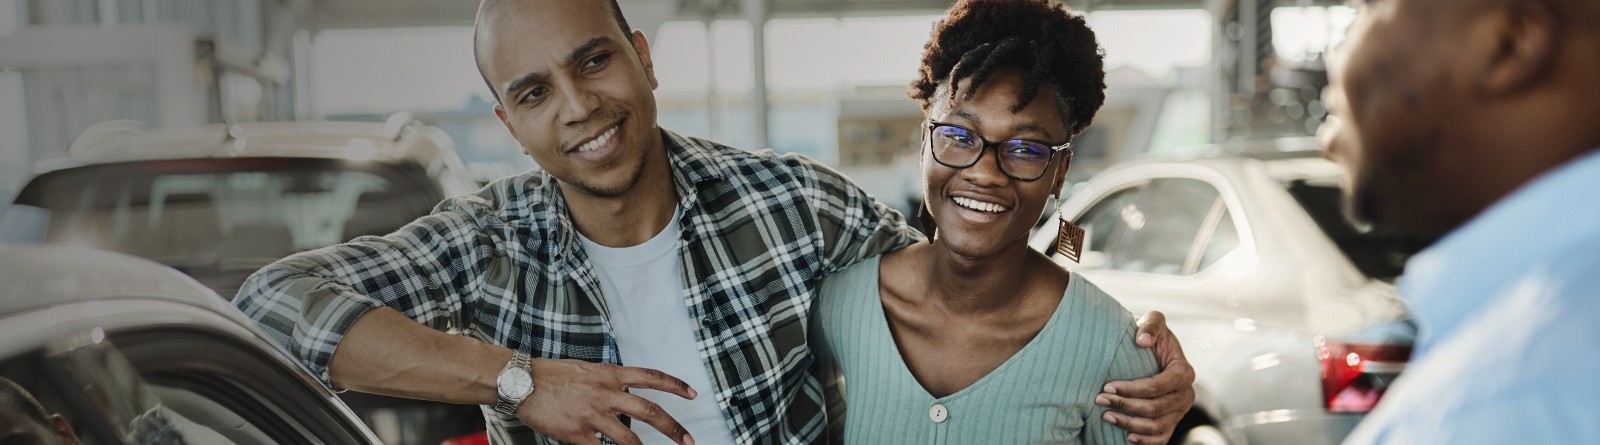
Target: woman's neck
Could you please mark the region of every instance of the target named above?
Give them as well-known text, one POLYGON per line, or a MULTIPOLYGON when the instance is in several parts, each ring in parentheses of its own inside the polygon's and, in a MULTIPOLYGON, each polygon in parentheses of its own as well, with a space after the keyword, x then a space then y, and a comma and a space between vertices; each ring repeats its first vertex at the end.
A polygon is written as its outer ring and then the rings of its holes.
POLYGON ((936 238, 929 245, 925 276, 929 277, 927 295, 953 313, 976 314, 1001 312, 1016 308, 1023 303, 1038 279, 1038 265, 1025 242, 1017 242, 989 257, 981 258, 967 257, 954 252, 936 238))

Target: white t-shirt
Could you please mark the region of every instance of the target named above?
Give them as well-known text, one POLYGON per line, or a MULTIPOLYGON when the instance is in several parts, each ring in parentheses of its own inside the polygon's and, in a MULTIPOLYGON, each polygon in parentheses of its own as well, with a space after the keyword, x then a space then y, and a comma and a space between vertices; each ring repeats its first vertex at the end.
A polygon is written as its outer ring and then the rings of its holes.
MULTIPOLYGON (((680 237, 679 210, 675 212, 668 226, 648 241, 635 246, 620 248, 603 247, 579 235, 583 247, 595 269, 624 366, 657 369, 687 382, 698 394, 695 400, 687 400, 672 394, 649 389, 631 389, 631 393, 656 403, 688 430, 698 444, 734 444, 730 428, 717 400, 704 360, 698 350, 688 311, 679 262, 678 243, 680 237)), ((668 444, 675 443, 646 422, 634 420, 630 428, 647 444, 668 444)))

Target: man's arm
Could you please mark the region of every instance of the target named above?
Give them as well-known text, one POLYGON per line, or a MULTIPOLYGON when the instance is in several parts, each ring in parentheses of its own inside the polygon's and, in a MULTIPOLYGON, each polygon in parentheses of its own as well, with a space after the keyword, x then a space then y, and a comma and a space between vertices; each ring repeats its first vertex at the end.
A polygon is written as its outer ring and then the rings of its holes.
POLYGON ((807 179, 813 211, 822 232, 822 251, 827 272, 831 273, 865 259, 899 249, 924 238, 922 234, 908 224, 904 216, 876 199, 840 173, 824 165, 803 157, 792 157, 787 161, 798 163, 797 174, 807 179))
MULTIPOLYGON (((428 215, 385 237, 363 237, 352 242, 290 256, 257 272, 242 287, 235 304, 325 383, 368 392, 456 403, 491 404, 497 402, 495 378, 511 359, 512 350, 442 331, 449 328, 472 329, 462 324, 463 307, 489 284, 482 277, 496 261, 498 241, 477 225, 471 198, 455 198, 428 215)), ((597 432, 625 445, 641 443, 616 417, 619 413, 647 423, 682 443, 688 441, 686 430, 657 406, 625 392, 626 388, 651 388, 691 398, 696 394, 684 383, 658 371, 578 361, 535 359, 529 364, 536 390, 519 408, 516 416, 535 430, 568 443, 598 443, 597 432)))
POLYGON ((1188 362, 1177 339, 1166 326, 1164 314, 1153 310, 1140 318, 1135 343, 1141 348, 1153 348, 1162 372, 1150 377, 1128 381, 1113 381, 1106 384, 1103 393, 1096 398, 1096 403, 1114 410, 1105 413, 1103 420, 1121 427, 1131 432, 1130 441, 1141 444, 1163 444, 1170 440, 1177 425, 1192 406, 1195 399, 1193 384, 1195 377, 1194 371, 1188 362))

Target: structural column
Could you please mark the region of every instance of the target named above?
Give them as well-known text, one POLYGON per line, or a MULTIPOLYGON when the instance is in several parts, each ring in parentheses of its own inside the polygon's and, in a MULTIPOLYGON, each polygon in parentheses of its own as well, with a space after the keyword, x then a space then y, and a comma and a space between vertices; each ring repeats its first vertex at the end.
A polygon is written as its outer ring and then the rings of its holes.
POLYGON ((758 144, 757 149, 772 147, 768 135, 768 121, 769 109, 768 105, 765 48, 765 28, 768 18, 768 0, 741 0, 741 11, 744 17, 751 25, 753 54, 752 58, 754 83, 751 96, 754 119, 753 138, 758 144))

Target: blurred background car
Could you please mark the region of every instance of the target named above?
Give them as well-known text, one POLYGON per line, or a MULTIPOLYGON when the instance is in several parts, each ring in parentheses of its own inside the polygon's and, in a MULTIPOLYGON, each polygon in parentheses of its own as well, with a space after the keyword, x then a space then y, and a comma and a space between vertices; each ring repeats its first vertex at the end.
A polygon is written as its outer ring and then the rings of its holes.
POLYGON ((1196 371, 1197 400, 1173 444, 1338 444, 1379 400, 1388 384, 1404 369, 1415 334, 1392 285, 1409 257, 1433 241, 1356 224, 1345 217, 1340 183, 1345 170, 1320 157, 1311 138, 1278 138, 1212 146, 1209 154, 1185 160, 1145 160, 1112 167, 1071 190, 1058 212, 1086 230, 1081 263, 1074 263, 1054 248, 1059 224, 1047 219, 1029 243, 1077 274, 1101 286, 1135 313, 1163 310, 1196 371))
MULTIPOLYGON (((199 283, 162 265, 131 256, 93 249, 38 246, 0 246, 0 253, 0 357, 0 376, 16 384, 50 413, 61 415, 83 444, 157 443, 162 444, 379 444, 378 440, 344 404, 240 313, 199 283)), ((17 429, 0 442, 33 443, 17 429)))
MULTIPOLYGON (((209 125, 173 130, 152 130, 132 121, 111 121, 89 128, 74 143, 67 158, 42 161, 37 175, 25 185, 0 222, 15 243, 39 243, 104 249, 150 259, 185 273, 230 301, 249 274, 289 254, 339 243, 363 235, 384 235, 425 214, 444 198, 473 192, 478 184, 467 175, 449 137, 439 129, 421 125, 402 112, 383 123, 347 122, 273 122, 209 125)), ((435 445, 446 438, 484 430, 477 408, 348 392, 341 396, 390 443, 435 445)))

